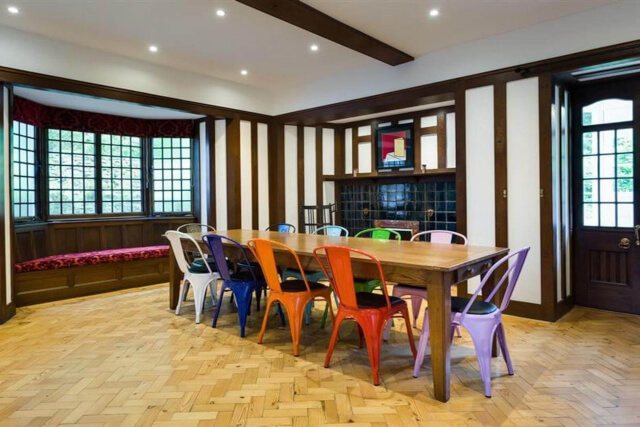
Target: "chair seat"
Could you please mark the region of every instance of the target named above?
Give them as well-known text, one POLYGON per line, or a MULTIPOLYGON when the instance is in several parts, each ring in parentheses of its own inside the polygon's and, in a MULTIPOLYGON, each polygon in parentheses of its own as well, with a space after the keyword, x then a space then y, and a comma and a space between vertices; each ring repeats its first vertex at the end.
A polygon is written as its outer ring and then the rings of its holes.
MULTIPOLYGON (((494 312, 499 309, 495 304, 488 302, 476 300, 471 306, 467 313, 475 315, 486 315, 494 312)), ((463 312, 470 300, 468 298, 456 297, 452 297, 451 302, 451 313, 459 313, 463 312)))
MULTIPOLYGON (((189 270, 191 273, 202 274, 210 273, 205 264, 205 260, 200 258, 193 261, 189 270)), ((214 258, 207 258, 206 261, 209 265, 212 272, 216 272, 217 270, 216 264, 214 258)))
POLYGON ((244 282, 250 282, 254 281, 254 276, 255 274, 255 280, 259 281, 263 281, 265 280, 261 270, 259 269, 255 269, 253 270, 254 275, 252 275, 250 270, 242 270, 235 273, 230 276, 233 281, 244 282))
MULTIPOLYGON (((386 306, 386 299, 383 294, 372 293, 368 292, 356 292, 356 299, 358 308, 368 309, 369 308, 381 308, 386 306)), ((389 296, 389 298, 391 305, 402 303, 403 301, 402 299, 394 296, 389 296)))
MULTIPOLYGON (((283 292, 289 292, 293 293, 298 292, 306 292, 307 290, 304 280, 288 280, 280 283, 283 292)), ((311 290, 317 290, 325 288, 329 288, 328 287, 316 282, 309 281, 308 283, 311 290)))

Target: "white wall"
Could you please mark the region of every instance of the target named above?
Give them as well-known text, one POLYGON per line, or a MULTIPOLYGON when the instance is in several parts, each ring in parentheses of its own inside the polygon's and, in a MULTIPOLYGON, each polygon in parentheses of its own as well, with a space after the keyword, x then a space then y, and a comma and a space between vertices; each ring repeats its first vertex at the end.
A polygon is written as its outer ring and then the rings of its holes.
MULTIPOLYGON (((7 89, 3 87, 2 92, 2 97, 4 116, 2 119, 5 125, 3 126, 4 132, 4 151, 7 155, 4 156, 4 162, 5 178, 3 183, 0 184, 4 186, 5 201, 4 199, 6 217, 3 225, 5 233, 5 254, 12 254, 11 240, 12 232, 10 221, 6 220, 10 216, 12 211, 11 200, 11 178, 8 173, 11 169, 9 162, 10 158, 9 154, 11 149, 9 118, 9 93, 7 89)), ((5 274, 5 282, 6 286, 5 291, 5 302, 0 301, 0 304, 11 304, 12 300, 12 271, 13 267, 7 261, 7 267, 4 272, 0 272, 5 274)))
POLYGON ((0 26, 0 66, 14 68, 93 83, 214 105, 267 114, 271 114, 274 96, 270 91, 194 73, 172 69, 81 46, 75 45, 22 31, 0 26))
POLYGON ((251 122, 245 121, 240 121, 240 181, 241 215, 241 229, 252 230, 252 169, 251 122))
POLYGON ((284 133, 284 139, 285 153, 284 157, 285 177, 285 222, 298 226, 298 183, 297 162, 298 158, 297 147, 297 126, 285 126, 284 133))
POLYGON ((258 154, 258 212, 259 219, 258 224, 260 230, 266 229, 269 225, 269 206, 270 202, 269 193, 269 175, 268 152, 269 145, 268 136, 268 126, 262 123, 258 123, 257 128, 258 138, 258 142, 257 146, 258 154))
POLYGON ((538 304, 541 304, 541 266, 540 219, 540 160, 539 137, 539 98, 538 77, 507 83, 507 143, 508 225, 509 247, 514 250, 527 246, 531 247, 526 263, 512 297, 515 300, 538 304))
POLYGON ((394 67, 380 66, 361 68, 302 85, 289 88, 279 92, 275 104, 275 113, 279 114, 373 95, 498 69, 624 42, 640 39, 640 27, 637 22, 640 11, 640 1, 627 0, 539 24, 531 27, 428 53, 409 63, 394 67))
MULTIPOLYGON (((494 134, 494 90, 493 85, 466 90, 466 162, 467 166, 466 175, 467 209, 467 235, 470 245, 489 246, 495 246, 495 213, 494 134)), ((479 279, 475 278, 469 281, 468 293, 474 292, 479 284, 479 279)))
POLYGON ((215 163, 214 167, 215 179, 215 196, 216 218, 215 228, 219 230, 227 230, 227 185, 226 187, 227 177, 226 150, 226 120, 215 120, 215 163))
POLYGON ((304 127, 304 152, 302 153, 304 166, 304 199, 303 203, 306 205, 316 205, 316 144, 321 142, 316 141, 316 129, 312 127, 304 127))

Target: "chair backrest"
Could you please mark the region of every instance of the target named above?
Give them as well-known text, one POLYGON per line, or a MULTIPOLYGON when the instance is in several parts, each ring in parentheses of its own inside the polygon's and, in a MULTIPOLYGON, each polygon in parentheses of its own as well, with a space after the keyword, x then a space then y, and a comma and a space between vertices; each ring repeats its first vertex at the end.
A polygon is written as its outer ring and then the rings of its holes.
POLYGON ((279 224, 275 224, 271 225, 264 230, 267 231, 275 231, 283 233, 294 233, 296 232, 296 228, 294 225, 286 223, 277 223, 279 224))
POLYGON ((372 228, 364 230, 357 233, 354 237, 363 237, 368 233, 372 239, 385 240, 390 240, 392 236, 397 240, 402 240, 401 234, 397 231, 389 229, 381 228, 372 228))
POLYGON ((453 231, 443 230, 428 230, 430 231, 425 231, 415 234, 411 239, 411 241, 419 241, 422 236, 429 236, 429 241, 432 243, 445 243, 449 244, 454 243, 454 238, 458 238, 461 242, 462 245, 467 245, 468 241, 467 237, 462 234, 453 231))
POLYGON ((216 232, 215 228, 209 225, 205 224, 193 223, 185 224, 178 227, 176 231, 179 231, 185 233, 196 233, 200 232, 204 233, 209 232, 216 232))
MULTIPOLYGON (((187 273, 192 265, 192 261, 191 256, 186 256, 193 254, 199 255, 201 259, 206 260, 205 256, 197 241, 189 235, 178 231, 170 230, 165 233, 165 235, 170 243, 170 245, 179 267, 182 273, 187 273), (191 247, 185 250, 183 243, 189 242, 191 247)), ((207 262, 203 262, 209 272, 209 274, 213 272, 207 262)))
POLYGON ((494 274, 498 274, 496 271, 504 265, 508 265, 508 267, 500 279, 496 284, 492 292, 485 300, 488 302, 492 301, 504 283, 508 281, 506 289, 499 307, 502 312, 506 309, 510 301, 513 291, 518 280, 531 247, 525 247, 514 252, 503 258, 492 266, 486 274, 465 308, 462 313, 462 317, 466 314, 488 280, 491 280, 494 274))
POLYGON ((345 228, 341 226, 333 225, 328 225, 316 229, 312 234, 321 235, 323 234, 329 236, 342 236, 349 237, 349 231, 345 228))
POLYGON ((381 288, 386 300, 387 308, 391 307, 390 300, 388 294, 384 275, 381 264, 377 258, 363 251, 341 246, 322 246, 314 249, 314 256, 321 267, 325 276, 329 278, 334 291, 336 293, 341 304, 348 308, 354 309, 358 308, 357 303, 351 259, 351 254, 354 253, 371 260, 377 267, 382 285, 381 288), (328 270, 323 259, 324 257, 328 266, 328 270))
POLYGON ((274 247, 280 248, 285 250, 291 254, 295 260, 302 279, 305 283, 308 292, 310 292, 310 288, 299 258, 294 250, 287 246, 281 243, 265 239, 252 239, 247 242, 247 245, 254 255, 261 267, 268 286, 272 292, 283 293, 278 275, 277 265, 275 259, 274 247))
POLYGON ((224 242, 229 242, 234 245, 242 254, 244 258, 241 262, 244 261, 246 266, 250 271, 254 281, 256 281, 256 277, 251 264, 249 261, 246 251, 239 242, 228 237, 215 234, 206 234, 202 239, 209 249, 214 259, 217 270, 222 280, 228 281, 232 281, 231 273, 230 273, 226 259, 225 253, 224 242))

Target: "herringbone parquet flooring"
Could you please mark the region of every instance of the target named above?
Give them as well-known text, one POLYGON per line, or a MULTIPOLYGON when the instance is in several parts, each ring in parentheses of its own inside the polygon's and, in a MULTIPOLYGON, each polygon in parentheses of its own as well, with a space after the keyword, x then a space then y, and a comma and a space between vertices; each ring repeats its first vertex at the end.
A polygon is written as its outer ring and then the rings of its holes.
POLYGON ((580 426, 614 424, 640 425, 640 317, 577 308, 556 324, 506 317, 506 328, 517 375, 509 377, 500 358, 493 361, 493 398, 485 399, 469 335, 456 339, 452 354, 452 400, 446 404, 433 401, 429 369, 425 367, 419 380, 412 377, 412 362, 401 322, 397 322, 390 343, 383 346, 381 369, 382 386, 372 386, 366 351, 357 349, 357 335, 352 325, 345 326, 330 370, 321 367, 331 328, 319 329, 320 309, 315 309, 313 323, 303 330, 300 358, 292 357, 289 331, 273 319, 262 346, 255 343, 261 316, 251 316, 247 339, 239 339, 234 307, 225 300, 224 315, 217 330, 210 327, 212 309, 208 306, 203 324, 195 325, 191 302, 179 317, 167 310, 167 286, 160 286, 20 309, 18 315, 0 328, 0 426, 45 425, 144 425, 171 426, 283 425, 418 426, 498 425, 519 426, 580 426))

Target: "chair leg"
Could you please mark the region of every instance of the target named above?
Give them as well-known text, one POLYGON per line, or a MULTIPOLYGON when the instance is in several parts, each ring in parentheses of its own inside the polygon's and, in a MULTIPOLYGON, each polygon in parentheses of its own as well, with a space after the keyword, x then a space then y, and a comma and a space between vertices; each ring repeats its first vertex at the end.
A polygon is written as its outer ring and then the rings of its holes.
POLYGON ((418 378, 421 368, 424 362, 424 359, 427 347, 429 343, 429 329, 428 316, 428 312, 425 308, 425 319, 427 319, 423 324, 423 326, 418 346, 418 351, 414 365, 413 377, 418 378))
POLYGON ((269 296, 267 303, 262 325, 258 338, 258 344, 261 344, 263 339, 267 324, 268 321, 270 308, 273 303, 275 300, 270 297, 272 296, 269 296))
POLYGON ((412 312, 414 321, 413 324, 414 327, 417 327, 417 322, 419 315, 420 310, 423 300, 423 298, 419 296, 415 295, 411 295, 412 312))
POLYGON ((256 298, 256 312, 259 312, 260 310, 261 292, 262 294, 263 287, 259 285, 260 286, 257 286, 255 290, 256 298))
POLYGON ((415 361, 417 352, 414 339, 407 307, 403 307, 402 312, 403 317, 406 324, 407 333, 410 346, 414 359, 415 361))
POLYGON ((206 286, 201 288, 201 290, 199 286, 193 286, 195 303, 196 319, 196 323, 199 324, 201 319, 201 315, 203 307, 206 294, 206 286))
POLYGON ((383 336, 383 341, 388 341, 389 339, 391 328, 393 324, 393 319, 391 318, 387 320, 384 331, 383 336))
POLYGON ((209 287, 212 301, 212 306, 217 306, 216 293, 217 283, 217 279, 214 280, 213 280, 209 283, 209 287))
POLYGON ((310 301, 300 300, 292 300, 289 306, 285 305, 289 322, 291 334, 293 342, 293 354, 295 357, 299 356, 299 345, 303 320, 305 312, 304 308, 308 303, 310 301))
POLYGON ((500 323, 496 331, 499 344, 505 361, 507 366, 509 375, 514 375, 514 371, 511 360, 506 340, 506 335, 504 329, 503 323, 500 323))
POLYGON ((483 322, 469 322, 464 325, 471 336, 473 341, 477 356, 481 375, 484 385, 485 397, 491 397, 491 370, 492 348, 493 338, 496 327, 495 323, 483 322))
POLYGON ((245 330, 247 317, 250 309, 251 301, 251 296, 254 290, 249 286, 235 286, 234 291, 235 299, 237 303, 238 314, 240 326, 240 336, 244 338, 245 336, 245 330))
MULTIPOLYGON (((217 304, 216 309, 216 310, 212 324, 212 327, 215 328, 217 327, 217 321, 219 317, 222 305, 223 304, 217 304)), ((226 287, 224 283, 223 284, 220 290, 219 297, 219 301, 222 301, 223 297, 226 287)))
POLYGON ((189 283, 185 278, 182 285, 180 297, 179 296, 178 302, 175 313, 177 315, 179 315, 181 310, 182 304, 186 299, 187 294, 189 285, 189 283))
POLYGON ((333 325, 333 329, 329 344, 326 355, 324 365, 325 369, 330 367, 330 362, 338 337, 339 328, 341 323, 344 318, 344 316, 340 309, 338 309, 338 313, 335 320, 333 325))
POLYGON ((379 375, 379 366, 382 341, 382 334, 385 322, 380 316, 375 318, 359 319, 358 323, 362 323, 361 327, 364 334, 373 375, 373 384, 377 386, 380 384, 379 375))
POLYGON ((309 325, 311 320, 312 309, 313 309, 314 300, 313 299, 309 301, 305 307, 304 312, 304 321, 305 325, 309 325))

